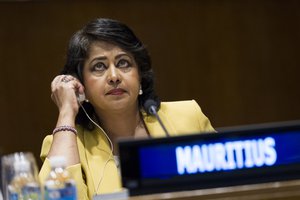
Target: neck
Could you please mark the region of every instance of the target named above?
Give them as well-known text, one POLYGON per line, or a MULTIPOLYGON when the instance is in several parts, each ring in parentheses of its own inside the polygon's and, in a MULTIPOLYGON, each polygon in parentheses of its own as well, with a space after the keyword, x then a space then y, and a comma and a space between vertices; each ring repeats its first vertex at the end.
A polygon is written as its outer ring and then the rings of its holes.
POLYGON ((105 131, 109 136, 113 142, 113 143, 118 139, 122 137, 133 137, 135 134, 137 128, 141 126, 143 126, 142 119, 141 115, 140 114, 138 106, 136 104, 136 106, 130 109, 123 110, 111 112, 103 111, 97 111, 97 114, 100 120, 100 124, 105 131))

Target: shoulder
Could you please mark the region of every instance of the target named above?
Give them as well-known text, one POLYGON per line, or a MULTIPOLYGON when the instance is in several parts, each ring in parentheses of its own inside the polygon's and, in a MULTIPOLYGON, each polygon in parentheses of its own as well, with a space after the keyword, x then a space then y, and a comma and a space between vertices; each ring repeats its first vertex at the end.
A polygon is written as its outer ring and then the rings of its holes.
POLYGON ((164 112, 186 112, 184 113, 191 112, 201 112, 201 110, 199 106, 195 100, 185 100, 183 101, 177 101, 161 102, 161 105, 160 110, 164 112))
POLYGON ((44 139, 42 145, 40 156, 43 162, 45 160, 50 150, 53 139, 53 135, 47 135, 44 139))
POLYGON ((168 120, 173 124, 178 128, 182 128, 183 130, 182 131, 190 129, 192 130, 189 132, 209 131, 207 132, 214 131, 214 130, 210 123, 209 119, 205 116, 197 102, 194 100, 187 100, 183 101, 162 102, 161 105, 159 112, 163 115, 165 115, 168 120))
POLYGON ((181 101, 163 102, 161 103, 160 112, 161 112, 167 115, 179 117, 181 116, 181 117, 196 118, 203 115, 201 108, 195 100, 184 100, 186 101, 181 101))

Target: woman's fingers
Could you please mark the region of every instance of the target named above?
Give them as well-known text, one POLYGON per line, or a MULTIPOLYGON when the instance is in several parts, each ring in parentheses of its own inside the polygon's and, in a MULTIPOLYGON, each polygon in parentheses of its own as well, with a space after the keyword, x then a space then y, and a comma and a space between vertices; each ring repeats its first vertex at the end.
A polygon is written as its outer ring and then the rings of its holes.
POLYGON ((55 77, 51 84, 51 91, 54 92, 58 87, 65 86, 69 86, 67 87, 74 86, 71 88, 78 89, 82 92, 83 87, 79 80, 73 76, 69 75, 59 75, 55 77))
POLYGON ((83 86, 78 79, 73 76, 69 75, 57 75, 53 80, 51 84, 51 96, 52 100, 56 103, 58 107, 61 107, 67 104, 70 104, 76 107, 77 105, 76 94, 84 94, 84 88, 83 86))

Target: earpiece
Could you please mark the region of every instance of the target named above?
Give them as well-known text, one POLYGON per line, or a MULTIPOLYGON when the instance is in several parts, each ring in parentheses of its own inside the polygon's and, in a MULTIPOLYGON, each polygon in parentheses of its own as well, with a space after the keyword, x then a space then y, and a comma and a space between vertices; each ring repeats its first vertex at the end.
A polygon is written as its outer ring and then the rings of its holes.
POLYGON ((86 97, 85 99, 85 94, 84 93, 82 94, 76 94, 77 98, 77 100, 80 104, 85 101, 86 97))

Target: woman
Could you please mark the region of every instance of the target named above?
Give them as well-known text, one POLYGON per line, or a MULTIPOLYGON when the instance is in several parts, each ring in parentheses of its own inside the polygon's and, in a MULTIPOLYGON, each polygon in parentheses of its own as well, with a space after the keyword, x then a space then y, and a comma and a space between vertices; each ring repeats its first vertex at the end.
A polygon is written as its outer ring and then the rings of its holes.
POLYGON ((148 98, 155 101, 159 109, 158 113, 171 135, 213 131, 209 121, 204 115, 195 101, 168 102, 161 103, 154 91, 154 84, 150 58, 145 47, 127 26, 117 21, 109 19, 97 19, 90 22, 73 36, 70 41, 67 56, 67 61, 61 75, 55 77, 51 85, 52 98, 59 110, 58 121, 52 135, 47 136, 44 140, 41 153, 44 163, 40 172, 40 176, 42 183, 49 173, 50 167, 48 158, 58 155, 66 156, 67 162, 67 168, 77 183, 79 199, 91 199, 94 194, 115 192, 121 189, 120 177, 113 155, 118 155, 116 144, 118 139, 122 137, 142 138, 140 137, 163 137, 165 133, 155 118, 146 114, 142 106, 148 98), (84 94, 86 99, 81 106, 77 101, 78 97, 84 94))

